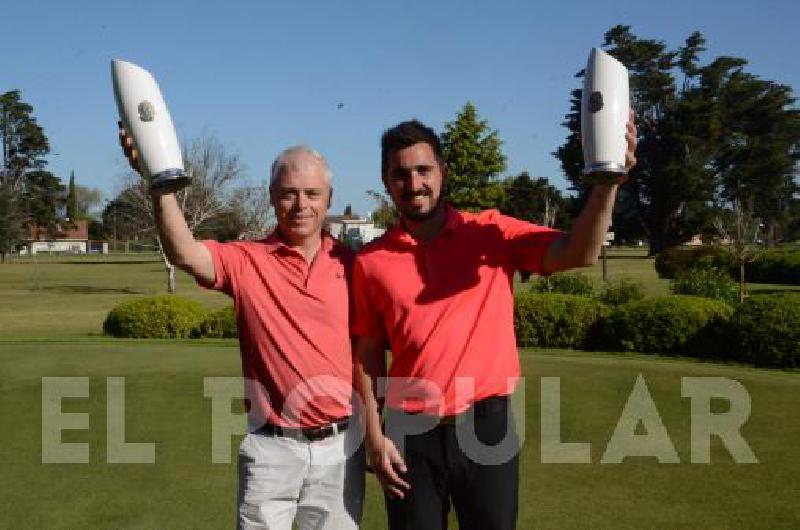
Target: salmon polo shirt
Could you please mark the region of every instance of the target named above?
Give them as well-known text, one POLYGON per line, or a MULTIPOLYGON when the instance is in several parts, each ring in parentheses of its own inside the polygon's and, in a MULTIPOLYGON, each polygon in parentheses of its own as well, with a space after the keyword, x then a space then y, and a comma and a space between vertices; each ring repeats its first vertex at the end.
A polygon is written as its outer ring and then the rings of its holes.
POLYGON ((494 210, 475 213, 460 212, 448 207, 445 227, 437 237, 426 243, 417 241, 399 225, 363 248, 356 258, 353 273, 354 316, 352 330, 354 335, 383 341, 391 348, 391 360, 385 392, 386 406, 410 412, 444 416, 462 413, 475 401, 512 393, 519 378, 520 368, 513 324, 513 274, 518 270, 541 272, 543 258, 549 246, 562 232, 505 216, 494 210))
POLYGON ((202 241, 213 257, 215 281, 203 286, 226 292, 234 301, 250 426, 255 429, 266 422, 285 427, 306 427, 319 426, 351 415, 353 363, 349 327, 349 282, 353 260, 352 252, 325 234, 318 252, 310 265, 300 253, 284 244, 276 231, 265 240, 228 242, 202 241))

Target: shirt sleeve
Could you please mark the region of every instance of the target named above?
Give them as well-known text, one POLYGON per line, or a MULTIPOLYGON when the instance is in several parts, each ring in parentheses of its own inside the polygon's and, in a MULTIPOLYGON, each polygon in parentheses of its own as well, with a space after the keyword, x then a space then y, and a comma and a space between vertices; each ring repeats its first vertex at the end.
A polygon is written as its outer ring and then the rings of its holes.
POLYGON ((213 282, 206 282, 198 278, 197 282, 202 286, 210 289, 222 291, 230 296, 234 296, 235 287, 238 282, 239 271, 242 269, 241 265, 244 260, 242 249, 238 245, 231 243, 222 243, 212 240, 204 240, 200 242, 204 244, 211 254, 215 274, 215 278, 213 282))
POLYGON ((508 249, 511 266, 516 270, 531 272, 537 274, 542 274, 544 257, 551 243, 564 235, 561 230, 546 227, 504 215, 498 213, 498 224, 501 228, 508 249))
POLYGON ((353 308, 351 326, 351 334, 358 337, 366 337, 384 341, 386 336, 375 297, 371 293, 371 286, 362 262, 357 255, 353 266, 352 279, 352 290, 353 308))

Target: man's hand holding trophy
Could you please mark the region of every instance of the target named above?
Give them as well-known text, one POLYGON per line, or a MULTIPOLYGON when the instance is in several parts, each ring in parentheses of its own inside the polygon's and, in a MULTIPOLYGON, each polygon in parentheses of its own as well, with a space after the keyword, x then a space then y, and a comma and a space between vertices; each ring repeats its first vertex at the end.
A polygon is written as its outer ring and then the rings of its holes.
POLYGON ((172 120, 156 81, 149 72, 134 64, 116 59, 112 63, 112 79, 116 101, 120 117, 120 141, 131 166, 149 182, 150 190, 153 194, 173 193, 190 184, 190 178, 185 172, 180 147, 172 120))
POLYGON ((584 181, 591 184, 620 184, 627 180, 627 172, 635 163, 636 130, 633 121, 633 112, 630 107, 628 72, 623 64, 600 49, 594 47, 590 53, 585 72, 581 111, 581 138, 585 164, 583 172, 584 181))

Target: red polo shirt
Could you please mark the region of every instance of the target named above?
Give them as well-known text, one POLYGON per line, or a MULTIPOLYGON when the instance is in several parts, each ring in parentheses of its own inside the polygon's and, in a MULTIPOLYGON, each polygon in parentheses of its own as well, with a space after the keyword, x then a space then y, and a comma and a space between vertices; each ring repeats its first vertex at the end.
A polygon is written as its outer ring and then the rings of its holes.
POLYGON ((563 234, 559 231, 515 219, 491 210, 476 214, 457 211, 448 207, 446 225, 436 238, 426 243, 417 242, 400 225, 364 247, 356 258, 353 275, 354 317, 352 334, 386 341, 392 353, 385 403, 391 407, 437 415, 461 414, 473 401, 512 393, 520 373, 513 323, 513 274, 518 270, 541 272, 543 258, 550 243, 563 234))
POLYGON ((291 427, 319 426, 351 414, 353 364, 349 328, 349 282, 352 264, 352 252, 325 234, 319 251, 310 265, 299 252, 285 245, 274 232, 266 240, 229 242, 203 241, 212 255, 216 279, 205 287, 223 291, 234 299, 246 395, 249 401, 249 418, 252 425, 259 426, 265 422, 291 427))

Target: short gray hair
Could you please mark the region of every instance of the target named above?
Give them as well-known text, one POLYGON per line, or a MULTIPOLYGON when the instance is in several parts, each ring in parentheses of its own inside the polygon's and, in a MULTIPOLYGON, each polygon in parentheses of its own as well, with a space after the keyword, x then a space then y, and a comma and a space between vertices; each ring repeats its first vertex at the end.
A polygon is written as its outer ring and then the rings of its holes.
POLYGON ((331 185, 333 174, 325 158, 317 150, 305 145, 297 145, 285 149, 276 158, 271 167, 270 183, 269 185, 271 189, 280 178, 290 167, 292 158, 299 154, 309 155, 321 163, 324 168, 324 177, 329 188, 331 185))

